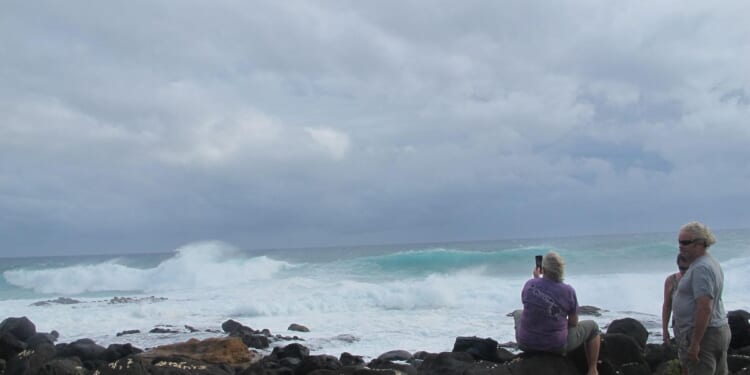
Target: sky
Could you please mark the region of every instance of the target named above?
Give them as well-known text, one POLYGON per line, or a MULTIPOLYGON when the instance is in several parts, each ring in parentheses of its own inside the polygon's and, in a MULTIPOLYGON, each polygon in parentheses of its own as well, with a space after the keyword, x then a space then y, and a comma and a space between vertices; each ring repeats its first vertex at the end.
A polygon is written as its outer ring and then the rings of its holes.
POLYGON ((0 2, 0 256, 95 254, 169 251, 194 241, 221 240, 243 249, 479 240, 672 231, 690 220, 701 220, 713 228, 750 228, 750 3, 744 0, 715 3, 695 1, 388 1, 162 1, 93 2, 44 0, 0 2))

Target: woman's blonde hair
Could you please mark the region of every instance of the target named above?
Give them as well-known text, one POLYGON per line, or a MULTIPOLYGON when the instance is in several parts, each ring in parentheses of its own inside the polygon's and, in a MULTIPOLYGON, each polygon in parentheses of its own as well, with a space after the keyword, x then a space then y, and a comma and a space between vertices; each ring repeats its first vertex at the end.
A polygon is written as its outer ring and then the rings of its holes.
POLYGON ((564 275, 564 262, 562 257, 558 253, 553 251, 549 251, 543 258, 542 264, 543 272, 543 276, 557 282, 562 282, 564 275))

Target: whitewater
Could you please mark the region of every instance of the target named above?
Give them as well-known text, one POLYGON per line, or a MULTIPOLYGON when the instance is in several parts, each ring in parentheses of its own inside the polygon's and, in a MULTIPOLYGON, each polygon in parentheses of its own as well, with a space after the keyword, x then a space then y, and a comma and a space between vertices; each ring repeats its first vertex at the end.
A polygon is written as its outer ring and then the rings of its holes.
MULTIPOLYGON (((514 341, 513 320, 505 315, 520 306, 520 290, 533 269, 535 255, 555 250, 567 260, 565 281, 576 289, 580 304, 602 308, 602 316, 581 318, 595 320, 603 327, 617 318, 632 317, 641 321, 650 332, 650 342, 660 342, 660 315, 664 277, 676 271, 676 233, 643 234, 431 244, 417 244, 278 250, 242 250, 220 241, 192 243, 168 253, 21 258, 3 258, 0 267, 0 319, 12 316, 28 316, 41 332, 59 331, 61 343, 89 337, 101 345, 130 342, 141 349, 196 338, 222 336, 220 324, 230 318, 255 329, 268 329, 274 334, 300 337, 313 354, 341 355, 342 351, 371 358, 391 350, 442 352, 450 351, 457 336, 491 337, 499 342, 514 341), (311 332, 293 332, 286 330, 292 322, 306 326, 311 332), (177 333, 148 333, 154 327, 166 327, 177 333), (79 302, 70 304, 38 302, 57 301, 62 296, 79 302), (141 333, 116 336, 125 330, 137 330, 141 333), (114 297, 127 298, 124 303, 112 303, 114 297)), ((749 280, 746 276, 750 270, 750 230, 716 231, 718 243, 709 250, 720 262, 725 272, 724 302, 727 310, 750 309, 749 280)), ((273 345, 286 345, 291 341, 277 341, 273 345)))

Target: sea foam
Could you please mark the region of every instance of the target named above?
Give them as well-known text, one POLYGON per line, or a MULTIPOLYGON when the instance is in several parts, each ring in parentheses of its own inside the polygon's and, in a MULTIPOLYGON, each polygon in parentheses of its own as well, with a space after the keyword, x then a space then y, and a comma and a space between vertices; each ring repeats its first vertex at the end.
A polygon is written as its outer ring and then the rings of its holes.
POLYGON ((65 267, 33 270, 23 269, 5 271, 3 275, 9 284, 22 288, 31 289, 38 293, 50 294, 73 295, 89 292, 114 291, 142 292, 149 293, 188 289, 213 288, 270 279, 279 271, 292 267, 289 263, 272 259, 266 256, 248 258, 231 246, 220 242, 202 242, 181 247, 175 251, 175 255, 152 268, 143 269, 121 264, 121 260, 117 259, 95 264, 82 264, 65 267))

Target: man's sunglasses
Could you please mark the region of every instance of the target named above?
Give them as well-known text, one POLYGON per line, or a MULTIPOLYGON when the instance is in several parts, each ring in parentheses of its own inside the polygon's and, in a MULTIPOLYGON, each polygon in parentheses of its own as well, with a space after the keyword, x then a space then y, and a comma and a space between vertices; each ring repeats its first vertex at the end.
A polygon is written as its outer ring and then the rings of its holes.
POLYGON ((683 246, 687 246, 692 244, 698 241, 702 241, 704 239, 693 239, 691 240, 678 240, 678 243, 683 246))

